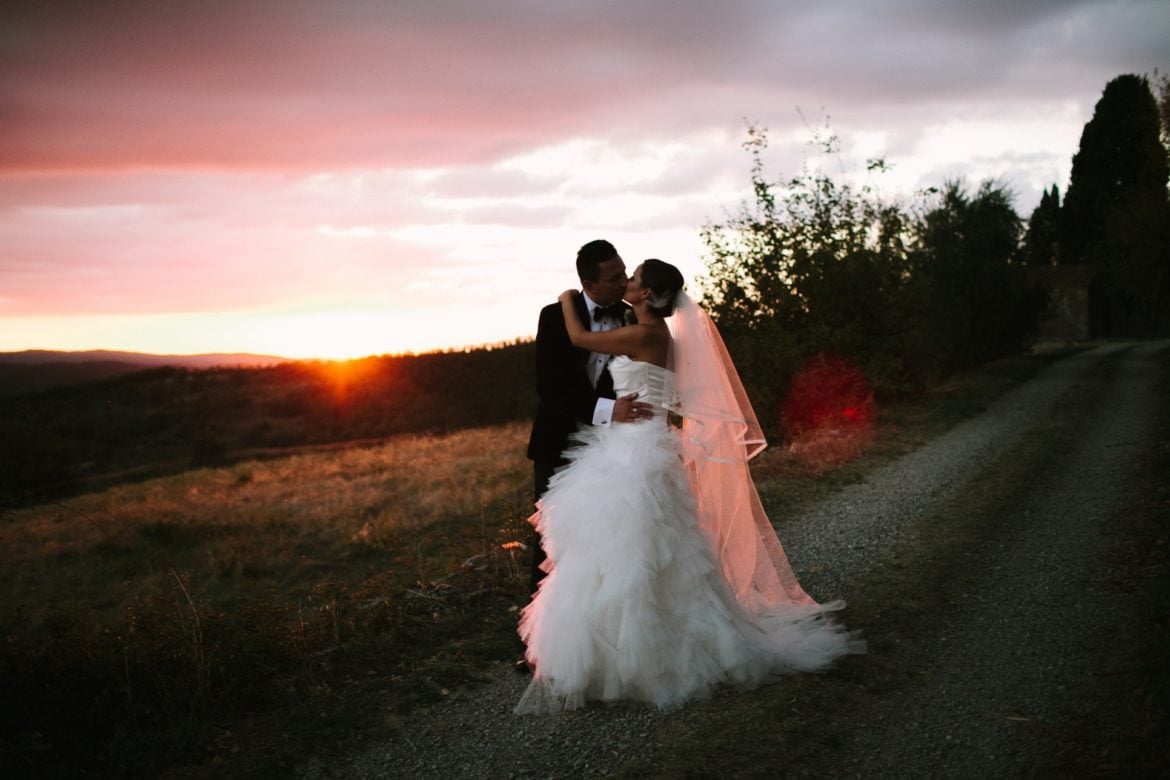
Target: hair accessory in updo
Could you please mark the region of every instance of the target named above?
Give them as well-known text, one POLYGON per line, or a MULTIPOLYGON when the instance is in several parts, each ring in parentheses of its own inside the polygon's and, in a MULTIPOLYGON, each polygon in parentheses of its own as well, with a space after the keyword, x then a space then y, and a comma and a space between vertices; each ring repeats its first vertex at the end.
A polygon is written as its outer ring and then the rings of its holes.
POLYGON ((661 309, 668 308, 673 310, 678 294, 678 290, 655 294, 653 292, 648 299, 650 306, 656 309, 661 309))

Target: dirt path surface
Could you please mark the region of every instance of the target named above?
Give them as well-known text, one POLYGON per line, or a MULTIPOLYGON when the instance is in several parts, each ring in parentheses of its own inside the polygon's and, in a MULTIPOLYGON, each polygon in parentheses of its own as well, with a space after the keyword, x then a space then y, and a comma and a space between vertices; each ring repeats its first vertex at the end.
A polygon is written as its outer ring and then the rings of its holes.
POLYGON ((1058 361, 975 417, 780 526, 780 536, 804 585, 819 600, 843 598, 851 602, 842 619, 866 632, 871 652, 814 681, 794 679, 749 694, 732 692, 667 715, 634 706, 595 706, 549 718, 515 717, 511 711, 527 681, 502 666, 486 684, 394 723, 386 714, 370 713, 388 724, 387 740, 348 757, 307 761, 299 777, 592 777, 624 774, 844 777, 1013 777, 1060 771, 1071 722, 1091 717, 1133 673, 1125 652, 1136 632, 1110 575, 1110 554, 1117 543, 1116 520, 1148 486, 1139 464, 1154 440, 1161 368, 1170 342, 1112 343, 1058 361), (770 725, 797 723, 792 731, 770 725))

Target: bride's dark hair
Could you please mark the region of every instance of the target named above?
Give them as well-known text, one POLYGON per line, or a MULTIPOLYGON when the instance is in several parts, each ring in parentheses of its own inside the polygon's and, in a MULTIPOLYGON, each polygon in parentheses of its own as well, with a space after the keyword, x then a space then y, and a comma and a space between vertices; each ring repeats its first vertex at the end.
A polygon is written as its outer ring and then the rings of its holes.
POLYGON ((663 318, 670 317, 674 310, 677 294, 685 285, 681 272, 674 266, 661 260, 652 258, 643 261, 641 271, 641 281, 643 288, 651 289, 650 309, 655 315, 663 318))

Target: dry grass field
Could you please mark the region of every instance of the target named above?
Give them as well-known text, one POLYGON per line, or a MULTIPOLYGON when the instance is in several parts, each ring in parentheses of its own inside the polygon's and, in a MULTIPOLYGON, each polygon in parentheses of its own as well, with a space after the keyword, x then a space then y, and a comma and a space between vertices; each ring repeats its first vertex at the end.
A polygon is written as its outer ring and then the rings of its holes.
POLYGON ((523 457, 528 425, 514 424, 435 437, 405 436, 384 445, 197 470, 6 513, 0 528, 2 606, 5 727, 3 748, 31 770, 44 762, 137 771, 239 748, 238 721, 266 711, 303 708, 315 702, 323 707, 357 681, 385 689, 402 709, 461 679, 478 661, 511 653, 512 607, 523 596, 526 579, 511 541, 528 540, 530 465, 523 457))

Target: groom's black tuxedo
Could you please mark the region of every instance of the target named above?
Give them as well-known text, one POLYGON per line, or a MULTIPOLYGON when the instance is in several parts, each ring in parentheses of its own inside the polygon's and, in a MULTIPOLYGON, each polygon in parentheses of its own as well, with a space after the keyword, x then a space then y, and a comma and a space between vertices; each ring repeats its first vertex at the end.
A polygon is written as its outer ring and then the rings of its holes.
MULTIPOLYGON (((598 397, 614 398, 613 380, 607 368, 602 371, 595 388, 591 383, 588 372, 590 352, 573 346, 566 330, 562 305, 558 302, 543 308, 540 313, 536 342, 536 370, 538 405, 526 454, 534 463, 534 498, 539 499, 544 492, 555 469, 566 462, 562 455, 569 444, 569 438, 581 423, 591 424, 598 397)), ((545 558, 539 533, 534 530, 530 586, 530 592, 534 592, 544 575, 541 565, 545 558)), ((583 295, 575 298, 576 313, 585 327, 591 329, 588 308, 583 295)))
MULTIPOLYGON (((608 370, 603 370, 595 389, 590 382, 587 367, 590 351, 572 346, 564 322, 562 305, 558 302, 544 307, 540 313, 536 342, 536 380, 539 401, 528 445, 527 457, 535 462, 559 465, 564 462, 561 453, 568 447, 569 436, 576 430, 579 423, 591 423, 598 397, 614 398, 613 382, 608 370)), ((576 313, 586 328, 590 328, 588 309, 583 296, 578 295, 575 300, 576 313)))

